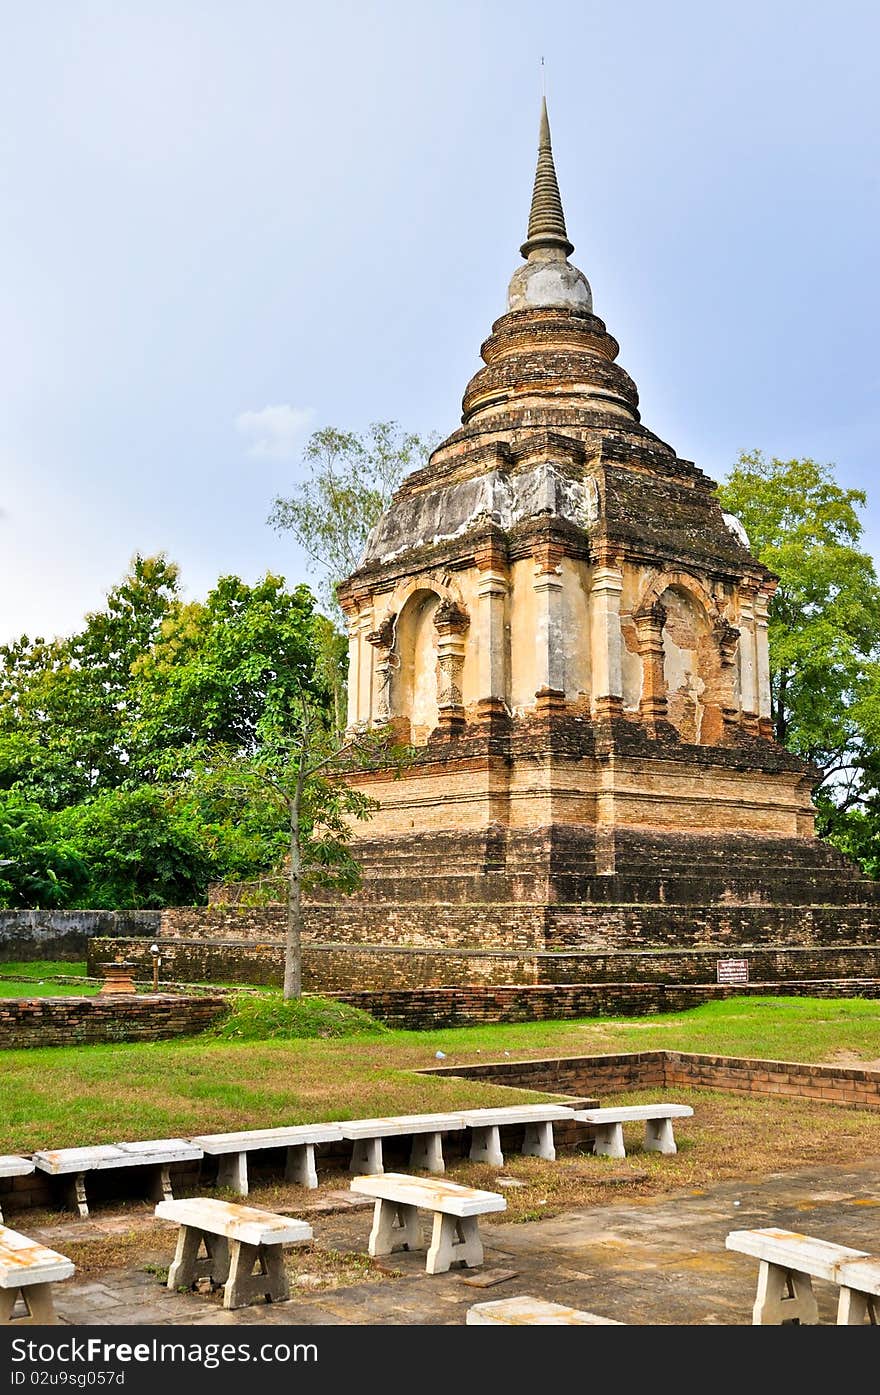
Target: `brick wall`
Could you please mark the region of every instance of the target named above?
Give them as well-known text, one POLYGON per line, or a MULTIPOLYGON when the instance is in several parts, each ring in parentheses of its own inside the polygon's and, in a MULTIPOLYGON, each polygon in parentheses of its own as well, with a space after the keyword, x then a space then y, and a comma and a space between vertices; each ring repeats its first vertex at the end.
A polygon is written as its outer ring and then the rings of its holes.
POLYGON ((489 1062, 466 1066, 429 1068, 422 1073, 450 1075, 538 1091, 604 1096, 636 1089, 708 1089, 750 1094, 767 1094, 820 1100, 826 1103, 880 1109, 880 1071, 865 1069, 661 1050, 545 1060, 489 1062))
POLYGON ((170 994, 146 994, 105 999, 68 997, 21 999, 0 999, 0 1048, 66 1046, 103 1042, 132 1041, 152 1041, 202 1031, 229 1011, 229 1002, 223 994, 186 996, 170 994))
POLYGON ((880 979, 832 979, 757 983, 729 988, 714 984, 673 985, 644 983, 577 985, 470 986, 356 992, 348 991, 332 995, 363 1009, 392 1027, 415 1029, 462 1026, 480 1023, 554 1020, 615 1014, 636 1016, 654 1013, 679 1011, 722 998, 745 995, 880 998, 880 979))
MULTIPOLYGON (((308 991, 331 992, 433 988, 461 985, 598 984, 706 984, 715 978, 717 959, 729 955, 730 949, 563 953, 489 950, 431 950, 396 945, 330 944, 311 942, 303 945, 303 984, 308 991)), ((205 936, 158 938, 162 953, 162 976, 165 981, 200 982, 282 983, 283 975, 283 940, 274 936, 248 939, 210 939, 205 936)), ((784 982, 789 980, 862 979, 880 978, 880 945, 859 945, 828 948, 737 949, 737 956, 748 958, 750 977, 759 982, 784 982)), ((121 953, 139 965, 139 977, 150 979, 151 963, 146 940, 93 940, 88 957, 91 972, 98 973, 97 964, 121 953)))
POLYGON ((52 910, 0 910, 0 963, 17 961, 81 959, 85 957, 91 939, 97 936, 155 937, 160 927, 160 911, 52 910))

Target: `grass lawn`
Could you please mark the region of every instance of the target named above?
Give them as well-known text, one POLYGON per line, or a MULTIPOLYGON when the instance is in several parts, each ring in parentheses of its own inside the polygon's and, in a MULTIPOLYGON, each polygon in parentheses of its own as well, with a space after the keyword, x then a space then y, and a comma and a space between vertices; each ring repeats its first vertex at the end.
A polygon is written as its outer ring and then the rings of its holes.
POLYGON ((79 995, 92 996, 98 991, 98 984, 73 984, 62 981, 68 977, 84 977, 87 973, 86 962, 52 961, 19 961, 15 962, 0 962, 0 997, 34 997, 79 995))
POLYGON ((37 979, 75 977, 87 977, 87 965, 85 961, 36 961, 0 961, 0 979, 37 979))
MULTIPOLYGON (((530 1098, 526 1094, 470 1081, 414 1075, 412 1070, 436 1065, 435 1052, 446 1053, 445 1065, 493 1059, 597 1054, 655 1047, 806 1061, 880 1061, 880 1004, 863 1000, 743 999, 710 1004, 687 1012, 638 1019, 609 1018, 299 1040, 230 1040, 206 1035, 166 1042, 2 1051, 0 1089, 0 1152, 260 1127, 328 1119, 443 1110, 530 1098)), ((854 1147, 880 1153, 880 1116, 865 1112, 867 1134, 854 1147)), ((802 1112, 806 1129, 817 1106, 795 1101, 780 1102, 802 1112)), ((752 1101, 735 1102, 745 1110, 752 1101)))

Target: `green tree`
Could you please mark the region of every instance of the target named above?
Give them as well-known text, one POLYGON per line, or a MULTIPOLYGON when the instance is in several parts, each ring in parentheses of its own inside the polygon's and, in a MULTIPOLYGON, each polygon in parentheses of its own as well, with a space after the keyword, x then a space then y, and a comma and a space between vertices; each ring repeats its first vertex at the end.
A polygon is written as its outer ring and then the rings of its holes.
POLYGON ((359 565, 369 534, 405 475, 425 465, 436 439, 404 431, 393 421, 372 423, 365 433, 346 432, 330 426, 313 433, 302 456, 308 474, 289 496, 276 496, 268 519, 276 531, 292 533, 320 577, 320 597, 337 617, 336 586, 359 565))
POLYGON ((867 500, 864 491, 842 488, 835 480, 832 466, 809 459, 767 459, 759 450, 743 454, 718 493, 723 507, 743 521, 753 552, 780 579, 769 613, 772 715, 776 738, 815 764, 822 774, 821 806, 828 821, 834 809, 843 811, 865 803, 874 788, 880 718, 880 592, 872 558, 860 546, 863 531, 860 512, 867 500))
POLYGON ((126 577, 109 591, 104 608, 88 615, 83 629, 69 637, 48 641, 24 637, 0 648, 0 789, 18 788, 49 808, 63 808, 102 790, 130 783, 139 757, 133 740, 138 701, 133 670, 136 661, 151 647, 178 602, 178 568, 162 556, 136 556, 126 577))

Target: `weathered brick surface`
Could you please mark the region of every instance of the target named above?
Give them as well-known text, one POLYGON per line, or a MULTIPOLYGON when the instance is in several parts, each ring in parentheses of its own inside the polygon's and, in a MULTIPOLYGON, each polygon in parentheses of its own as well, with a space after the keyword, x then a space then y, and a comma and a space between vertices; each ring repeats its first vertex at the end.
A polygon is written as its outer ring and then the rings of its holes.
POLYGON ((831 979, 750 984, 733 988, 712 984, 677 985, 624 983, 620 984, 530 986, 472 986, 339 993, 335 996, 370 1013, 391 1026, 412 1029, 464 1026, 477 1022, 507 1022, 562 1019, 612 1014, 633 1015, 679 1011, 710 1001, 741 995, 775 995, 821 997, 880 997, 880 979, 831 979))
POLYGON ((816 1099, 838 1104, 880 1109, 880 1070, 659 1050, 546 1060, 488 1062, 458 1067, 437 1067, 425 1072, 489 1081, 513 1087, 571 1094, 599 1094, 651 1088, 682 1089, 703 1088, 753 1094, 773 1094, 816 1099))
MULTIPOLYGON (((704 984, 715 979, 717 960, 731 954, 730 946, 701 950, 575 953, 433 950, 402 946, 307 944, 303 948, 303 974, 306 991, 389 990, 491 985, 636 983, 704 984)), ((201 982, 282 983, 284 944, 279 938, 229 939, 161 938, 162 978, 171 982, 201 982)), ((736 949, 736 955, 747 959, 752 980, 767 981, 880 978, 880 944, 829 948, 736 949)), ((121 954, 139 965, 139 977, 148 979, 152 965, 147 944, 138 940, 95 941, 89 953, 92 966, 121 954)))
POLYGON ((161 914, 157 911, 54 910, 16 910, 0 909, 0 963, 20 961, 78 959, 85 957, 91 939, 97 936, 153 937, 159 932, 161 914))
POLYGON ((221 994, 190 996, 171 994, 145 994, 131 997, 100 998, 52 997, 25 999, 0 999, 0 1048, 66 1046, 100 1042, 149 1041, 190 1034, 203 1030, 229 1011, 228 999, 221 994))

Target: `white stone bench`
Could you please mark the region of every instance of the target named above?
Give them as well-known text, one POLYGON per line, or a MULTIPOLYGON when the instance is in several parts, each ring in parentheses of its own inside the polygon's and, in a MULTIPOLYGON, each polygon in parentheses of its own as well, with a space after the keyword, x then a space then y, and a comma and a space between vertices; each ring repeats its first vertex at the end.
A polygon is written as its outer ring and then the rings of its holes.
POLYGON ((505 1163, 500 1144, 500 1127, 512 1125, 525 1125, 522 1153, 552 1161, 556 1158, 552 1123, 562 1120, 572 1120, 575 1116, 575 1110, 569 1107, 550 1104, 539 1104, 484 1108, 465 1111, 461 1116, 465 1126, 473 1131, 469 1156, 472 1161, 483 1162, 500 1167, 505 1163))
POLYGON ((315 1144, 339 1141, 343 1137, 340 1124, 328 1123, 236 1132, 193 1137, 190 1141, 206 1153, 219 1158, 217 1184, 245 1196, 248 1192, 247 1154, 255 1149, 286 1148, 285 1180, 296 1182, 310 1190, 318 1186, 314 1154, 315 1144))
POLYGON ((668 1155, 678 1152, 673 1133, 672 1119, 693 1116, 693 1109, 685 1105, 665 1103, 601 1108, 575 1111, 574 1116, 578 1121, 597 1126, 592 1148, 594 1154, 618 1158, 626 1157, 622 1124, 633 1121, 645 1121, 644 1147, 646 1151, 655 1151, 668 1155))
POLYGON ((530 1296, 523 1296, 476 1304, 467 1310, 466 1325, 622 1325, 616 1320, 530 1296))
POLYGON ((51 1175, 65 1175, 71 1178, 71 1199, 77 1206, 80 1216, 87 1217, 89 1213, 86 1189, 86 1175, 92 1171, 135 1166, 150 1168, 150 1200, 172 1199, 173 1195, 168 1168, 171 1163, 200 1159, 203 1155, 200 1147, 183 1138, 62 1149, 38 1152, 32 1155, 36 1168, 51 1175))
MULTIPOLYGON (((32 1159, 18 1155, 0 1155, 0 1178, 6 1178, 34 1173, 35 1165, 32 1159)), ((2 1206, 0 1206, 0 1225, 3 1221, 2 1206)))
POLYGON ((438 1113, 345 1121, 339 1124, 343 1138, 353 1142, 353 1151, 349 1171, 359 1175, 380 1175, 384 1171, 382 1138, 413 1136, 409 1167, 443 1175, 445 1168, 442 1149, 442 1132, 460 1131, 465 1127, 461 1113, 443 1114, 438 1113))
POLYGON ((191 1287, 200 1277, 209 1277, 213 1285, 224 1285, 223 1307, 229 1310, 245 1306, 261 1295, 269 1302, 285 1301, 289 1296, 289 1287, 282 1261, 282 1245, 311 1240, 313 1236, 311 1225, 301 1220, 213 1198, 189 1198, 162 1201, 155 1208, 155 1216, 177 1223, 180 1227, 175 1258, 169 1270, 167 1286, 170 1290, 191 1287), (205 1248, 205 1257, 198 1256, 202 1244, 205 1248))
POLYGON ((57 1320, 54 1310, 51 1285, 55 1282, 66 1279, 74 1273, 74 1265, 70 1260, 21 1234, 0 1224, 0 1324, 54 1324, 57 1320), (25 1313, 14 1315, 16 1304, 20 1299, 25 1313))
POLYGON ((839 1325, 854 1325, 868 1319, 877 1322, 880 1287, 880 1261, 865 1252, 795 1232, 773 1227, 729 1232, 725 1248, 759 1259, 759 1268, 756 1297, 753 1309, 753 1325, 778 1325, 786 1323, 809 1325, 818 1323, 818 1311, 811 1280, 817 1278, 836 1284, 840 1289, 837 1320, 839 1325))
POLYGON ((424 1248, 418 1218, 418 1210, 426 1210, 434 1215, 432 1237, 427 1251, 426 1272, 431 1275, 446 1272, 453 1263, 463 1263, 469 1267, 475 1267, 483 1262, 483 1249, 478 1230, 478 1215, 506 1210, 506 1199, 499 1194, 471 1188, 443 1180, 429 1180, 397 1173, 356 1177, 350 1184, 351 1192, 376 1198, 373 1224, 368 1247, 370 1256, 386 1255, 401 1249, 418 1250, 424 1248))

